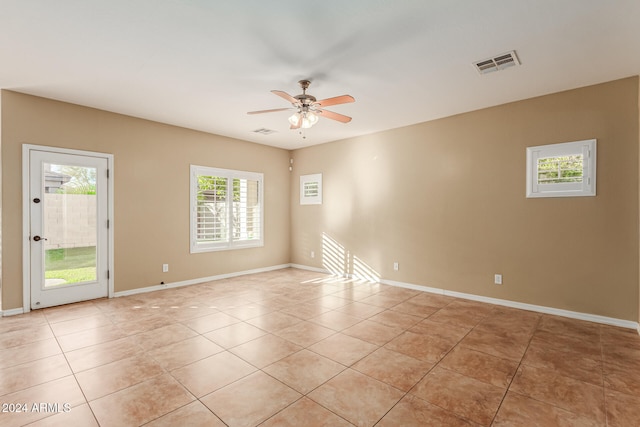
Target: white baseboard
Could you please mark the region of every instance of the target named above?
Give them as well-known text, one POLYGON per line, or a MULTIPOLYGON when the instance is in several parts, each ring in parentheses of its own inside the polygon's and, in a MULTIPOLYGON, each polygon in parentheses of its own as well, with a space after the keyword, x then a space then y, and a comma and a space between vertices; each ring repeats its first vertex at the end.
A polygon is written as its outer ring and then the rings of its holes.
MULTIPOLYGON (((470 294, 396 281, 381 279, 380 283, 388 285, 448 296, 514 308, 571 318, 637 330, 640 336, 640 323, 636 322, 609 317, 554 308, 470 294)), ((119 297, 139 294, 166 289, 175 288, 246 275, 277 270, 291 267, 304 270, 327 274, 331 274, 331 272, 323 268, 308 266, 300 264, 290 263, 243 271, 164 284, 118 292, 113 295, 119 297)), ((23 307, 0 311, 2 317, 24 314, 23 307)), ((356 276, 350 275, 347 277, 362 279, 356 276)))
POLYGON ((123 291, 115 292, 113 297, 118 297, 127 296, 151 292, 167 289, 175 288, 197 284, 229 278, 252 274, 277 270, 291 267, 291 264, 282 264, 273 266, 224 274, 176 282, 167 283, 162 285, 157 285, 123 291))
POLYGON ((293 263, 288 266, 294 268, 321 273, 327 274, 331 274, 331 272, 330 271, 323 268, 314 267, 298 264, 293 263))
MULTIPOLYGON (((380 283, 399 287, 465 299, 514 308, 531 311, 571 318, 637 330, 640 335, 640 323, 626 320, 586 313, 577 312, 549 307, 518 302, 452 291, 408 283, 382 279, 381 278, 380 283)), ((331 274, 330 272, 324 269, 296 264, 291 264, 291 267, 312 271, 331 274)), ((349 275, 349 277, 359 278, 357 276, 349 275)))
POLYGON ((639 323, 625 320, 598 315, 567 310, 512 301, 477 295, 464 293, 400 282, 385 280, 381 280, 381 283, 396 286, 454 297, 503 306, 565 317, 626 328, 635 329, 640 329, 639 323))
POLYGON ((24 311, 22 307, 18 308, 6 310, 1 311, 0 317, 12 316, 22 314, 24 314, 24 311))

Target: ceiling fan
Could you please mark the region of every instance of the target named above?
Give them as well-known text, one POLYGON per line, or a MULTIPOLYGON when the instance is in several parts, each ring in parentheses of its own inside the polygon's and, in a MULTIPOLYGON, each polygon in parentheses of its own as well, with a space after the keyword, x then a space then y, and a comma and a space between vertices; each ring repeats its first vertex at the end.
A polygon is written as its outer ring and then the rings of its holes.
POLYGON ((317 101, 315 97, 305 93, 310 84, 310 80, 300 80, 299 83, 303 93, 299 95, 292 96, 283 91, 273 90, 271 92, 290 102, 293 107, 254 111, 246 113, 248 114, 258 114, 290 110, 296 110, 295 114, 289 117, 290 129, 297 129, 301 128, 306 129, 311 127, 318 121, 318 117, 321 116, 344 123, 350 122, 352 118, 341 114, 326 110, 323 108, 333 105, 356 102, 351 95, 344 95, 325 99, 317 101))

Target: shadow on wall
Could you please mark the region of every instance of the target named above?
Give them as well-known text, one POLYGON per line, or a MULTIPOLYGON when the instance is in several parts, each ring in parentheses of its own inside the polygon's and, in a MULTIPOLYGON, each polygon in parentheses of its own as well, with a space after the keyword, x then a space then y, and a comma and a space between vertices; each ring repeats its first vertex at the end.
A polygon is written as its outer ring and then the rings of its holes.
POLYGON ((322 253, 323 267, 334 275, 345 277, 352 277, 370 282, 379 282, 381 278, 380 274, 376 271, 360 258, 353 254, 341 244, 327 234, 323 232, 322 243, 322 253))

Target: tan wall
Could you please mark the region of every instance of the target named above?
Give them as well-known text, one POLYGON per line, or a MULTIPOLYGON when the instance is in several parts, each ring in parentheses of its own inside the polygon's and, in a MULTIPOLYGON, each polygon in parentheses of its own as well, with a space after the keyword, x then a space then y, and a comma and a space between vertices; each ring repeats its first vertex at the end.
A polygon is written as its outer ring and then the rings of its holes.
POLYGON ((292 186, 292 263, 322 267, 324 262, 348 254, 347 264, 364 263, 385 279, 635 321, 638 317, 639 283, 638 197, 639 151, 638 77, 634 77, 599 85, 545 96, 362 137, 296 150, 292 186), (525 147, 593 138, 598 140, 597 197, 525 199, 525 147), (323 173, 323 205, 298 205, 300 174, 323 173), (503 274, 503 286, 493 285, 494 273, 503 274), (399 262, 399 271, 393 271, 393 261, 399 262), (323 233, 329 243, 323 248, 323 233))
POLYGON ((640 92, 637 77, 514 103, 408 127, 294 151, 294 174, 289 173, 287 151, 7 91, 2 91, 2 297, 4 310, 22 306, 21 245, 21 143, 27 143, 105 152, 115 154, 116 291, 291 262, 322 267, 324 232, 326 254, 331 250, 362 269, 370 268, 386 279, 631 320, 640 320, 640 255, 638 251, 639 167, 638 147, 640 139, 638 101, 640 92), (265 172, 265 248, 189 255, 188 242, 188 169, 191 164, 265 172), (525 146, 598 138, 598 194, 595 198, 529 199, 524 198, 525 146), (298 206, 300 174, 324 173, 324 205, 298 206), (493 285, 493 273, 504 274, 503 286, 493 285), (161 273, 161 263, 170 263, 170 273, 161 273), (392 270, 394 260, 401 264, 398 273, 392 270))
POLYGON ((2 91, 2 255, 3 261, 2 282, 2 309, 22 307, 22 238, 21 149, 23 143, 113 153, 115 169, 115 290, 122 291, 159 284, 162 280, 167 283, 289 263, 289 191, 290 179, 288 151, 87 108, 7 91, 2 91), (260 172, 264 173, 265 193, 265 246, 261 248, 194 254, 189 253, 189 164, 260 172), (169 263, 170 271, 162 274, 162 263, 169 263))

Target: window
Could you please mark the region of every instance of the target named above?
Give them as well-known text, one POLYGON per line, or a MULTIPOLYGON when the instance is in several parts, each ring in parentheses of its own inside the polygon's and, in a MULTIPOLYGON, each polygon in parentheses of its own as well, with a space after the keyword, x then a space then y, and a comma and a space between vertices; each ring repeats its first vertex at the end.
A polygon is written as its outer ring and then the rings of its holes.
POLYGON ((547 197, 596 196, 596 139, 540 146, 527 148, 527 179, 526 198, 547 197))
POLYGON ((191 174, 190 196, 191 202, 191 236, 190 241, 191 253, 252 247, 263 246, 263 174, 197 166, 191 165, 191 174))
POLYGON ((300 205, 318 204, 322 204, 322 174, 314 174, 310 175, 306 175, 300 176, 300 205))

